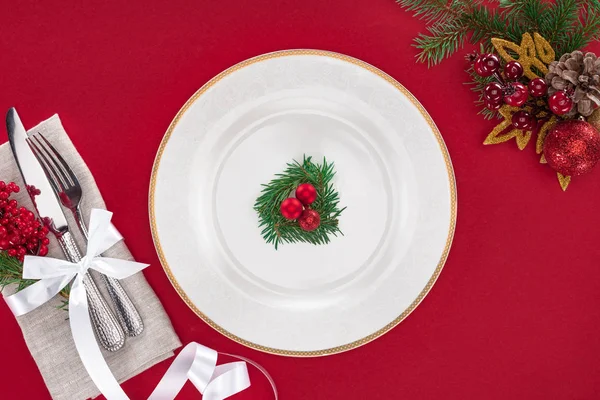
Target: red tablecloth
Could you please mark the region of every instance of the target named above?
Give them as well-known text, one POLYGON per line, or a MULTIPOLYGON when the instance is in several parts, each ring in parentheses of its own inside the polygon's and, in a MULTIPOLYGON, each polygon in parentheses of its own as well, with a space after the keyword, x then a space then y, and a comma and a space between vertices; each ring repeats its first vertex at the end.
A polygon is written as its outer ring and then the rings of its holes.
MULTIPOLYGON (((59 112, 70 135, 94 174, 118 225, 136 258, 153 264, 144 273, 159 296, 183 342, 197 341, 218 350, 245 355, 261 363, 273 374, 283 400, 326 399, 589 399, 600 397, 600 211, 600 170, 575 180, 564 194, 550 168, 540 165, 531 143, 522 153, 514 143, 484 147, 481 143, 494 124, 477 116, 472 93, 467 89, 462 54, 432 69, 416 62, 411 40, 424 26, 390 0, 203 0, 66 2, 62 1, 4 0, 0 4, 0 112, 16 105, 27 127, 59 112), (262 354, 226 339, 195 316, 174 291, 159 263, 150 234, 147 205, 150 172, 160 140, 176 112, 201 85, 227 67, 258 54, 288 48, 311 48, 332 50, 360 58, 386 71, 413 92, 433 116, 449 148, 456 174, 459 203, 457 231, 449 259, 436 285, 415 312, 397 327, 374 342, 350 352, 325 358, 299 359, 262 354)), ((1 398, 50 398, 8 307, 0 305, 1 398)), ((132 399, 145 399, 171 362, 167 361, 123 384, 132 399)), ((253 387, 235 399, 268 399, 268 383, 253 371, 253 387)), ((199 398, 188 383, 179 398, 199 398)))

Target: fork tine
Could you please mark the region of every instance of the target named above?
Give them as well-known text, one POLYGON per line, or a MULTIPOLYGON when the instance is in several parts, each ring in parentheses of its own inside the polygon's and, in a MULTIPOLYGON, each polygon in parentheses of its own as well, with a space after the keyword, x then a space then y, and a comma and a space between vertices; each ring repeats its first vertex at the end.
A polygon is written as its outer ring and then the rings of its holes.
POLYGON ((26 140, 36 156, 53 187, 56 193, 64 191, 64 184, 60 181, 60 176, 56 170, 55 166, 53 164, 48 158, 45 153, 41 150, 38 142, 37 145, 33 137, 31 137, 26 140))
POLYGON ((42 138, 46 145, 49 150, 53 153, 55 157, 62 166, 64 170, 68 175, 73 185, 79 186, 79 183, 77 177, 61 155, 49 141, 45 137, 42 133, 38 133, 38 136, 42 138))
POLYGON ((49 150, 46 148, 40 139, 41 133, 38 133, 32 136, 37 143, 37 145, 43 155, 47 156, 50 164, 52 164, 53 168, 57 175, 60 179, 60 181, 63 185, 63 189, 67 189, 67 188, 72 186, 73 184, 69 179, 67 174, 61 167, 56 157, 53 157, 49 150))

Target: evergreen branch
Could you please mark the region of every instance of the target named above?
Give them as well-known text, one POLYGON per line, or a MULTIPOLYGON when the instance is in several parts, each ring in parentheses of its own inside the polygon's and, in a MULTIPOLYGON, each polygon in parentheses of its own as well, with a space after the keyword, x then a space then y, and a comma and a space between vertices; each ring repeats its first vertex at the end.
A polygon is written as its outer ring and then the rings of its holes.
POLYGON ((502 10, 503 15, 509 20, 513 21, 523 28, 525 32, 529 31, 530 32, 539 31, 540 27, 539 28, 540 19, 546 18, 546 14, 548 11, 548 4, 537 0, 499 0, 499 6, 502 10))
MULTIPOLYGON (((23 264, 16 258, 9 256, 5 251, 0 251, 0 291, 4 290, 4 288, 10 285, 14 285, 17 292, 22 290, 30 286, 36 282, 36 280, 22 278, 23 264)), ((65 299, 68 299, 70 287, 68 284, 60 293, 65 299)), ((62 302, 68 304, 68 300, 65 300, 62 302)))
POLYGON ((304 242, 319 245, 329 243, 331 236, 343 235, 338 226, 338 218, 345 208, 339 208, 339 195, 332 183, 335 173, 333 163, 329 163, 324 158, 322 164, 313 163, 312 158, 305 156, 302 163, 294 161, 288 164, 284 172, 277 175, 269 184, 264 185, 260 195, 253 206, 259 217, 259 227, 265 241, 274 245, 276 250, 280 243, 291 243, 304 242), (313 231, 309 232, 302 230, 296 221, 287 220, 280 214, 280 204, 290 196, 301 183, 311 183, 317 191, 317 197, 311 208, 318 212, 321 218, 320 226, 313 231))
POLYGON ((548 11, 540 19, 540 23, 539 30, 541 35, 550 43, 555 47, 559 47, 561 41, 563 41, 566 36, 567 28, 571 27, 574 23, 578 21, 580 9, 579 10, 580 3, 576 0, 560 0, 550 5, 548 11))

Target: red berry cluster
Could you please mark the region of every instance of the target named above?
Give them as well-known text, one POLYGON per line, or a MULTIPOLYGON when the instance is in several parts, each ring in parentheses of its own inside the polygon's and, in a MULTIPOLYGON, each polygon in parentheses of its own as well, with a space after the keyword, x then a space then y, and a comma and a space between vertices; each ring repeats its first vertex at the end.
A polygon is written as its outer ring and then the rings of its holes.
POLYGON ((318 212, 310 208, 310 205, 317 199, 317 192, 313 185, 305 183, 298 186, 295 192, 295 197, 290 197, 286 199, 281 203, 280 210, 281 214, 288 220, 298 220, 299 226, 306 231, 312 231, 318 228, 320 224, 320 216, 318 212))
MULTIPOLYGON (((518 61, 509 61, 502 69, 504 78, 501 73, 501 65, 499 57, 493 54, 483 54, 476 57, 473 66, 475 72, 482 77, 495 76, 496 82, 488 83, 484 89, 484 98, 485 106, 491 110, 497 110, 504 104, 516 107, 521 107, 526 103, 530 95, 534 98, 541 98, 547 95, 548 85, 543 78, 536 78, 529 81, 527 86, 518 80, 523 77, 524 68, 518 61)), ((568 113, 573 105, 572 94, 560 90, 548 98, 548 105, 553 114, 562 115, 568 113)), ((523 110, 513 113, 512 122, 516 129, 531 130, 537 125, 536 114, 523 110)))
POLYGON ((0 180, 0 250, 4 250, 9 256, 17 258, 22 262, 26 254, 37 254, 44 257, 48 252, 49 239, 47 237, 49 231, 47 227, 41 225, 40 221, 36 219, 34 213, 24 207, 19 207, 17 201, 13 199, 9 199, 11 193, 18 193, 20 190, 19 186, 12 182, 8 184, 0 180))

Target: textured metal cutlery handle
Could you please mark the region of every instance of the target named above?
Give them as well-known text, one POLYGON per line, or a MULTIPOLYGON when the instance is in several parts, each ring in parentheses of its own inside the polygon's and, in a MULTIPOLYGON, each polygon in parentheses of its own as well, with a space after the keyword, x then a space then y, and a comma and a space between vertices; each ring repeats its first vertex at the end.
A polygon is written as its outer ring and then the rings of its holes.
MULTIPOLYGON (((107 304, 100 294, 99 290, 90 274, 86 272, 83 281, 86 291, 90 317, 100 345, 109 351, 116 351, 123 347, 125 340, 125 336, 123 330, 107 304)), ((78 262, 82 257, 76 244, 69 232, 65 232, 58 240, 67 258, 72 262, 78 262)))
MULTIPOLYGON (((118 280, 114 278, 101 274, 106 286, 110 297, 117 312, 118 319, 128 335, 133 337, 139 335, 144 329, 143 321, 138 311, 130 298, 118 280)), ((76 219, 81 232, 87 241, 88 238, 88 231, 79 207, 76 209, 76 219)))

